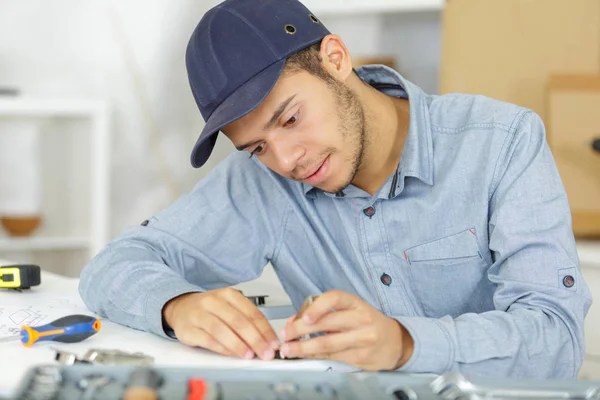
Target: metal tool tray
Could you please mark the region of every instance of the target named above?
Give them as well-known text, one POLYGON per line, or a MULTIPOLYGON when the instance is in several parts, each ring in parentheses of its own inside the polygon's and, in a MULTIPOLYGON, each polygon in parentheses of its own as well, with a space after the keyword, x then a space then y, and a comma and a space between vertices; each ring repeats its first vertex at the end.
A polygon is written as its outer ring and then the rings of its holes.
MULTIPOLYGON (((242 369, 208 369, 156 367, 151 369, 159 373, 162 382, 157 391, 160 399, 183 400, 188 397, 188 380, 193 379, 202 379, 219 387, 219 396, 206 396, 204 400, 289 400, 294 399, 381 400, 385 399, 422 400, 458 399, 463 400, 488 399, 600 399, 600 382, 568 380, 552 381, 541 381, 498 379, 467 379, 460 374, 450 373, 439 376, 429 375, 409 375, 398 373, 373 373, 361 372, 348 374, 333 372, 281 371, 262 371, 242 369)), ((48 365, 30 369, 20 383, 14 399, 57 400, 87 399, 92 400, 121 399, 130 373, 137 367, 117 366, 82 365, 64 366, 48 365), (109 382, 94 392, 85 392, 85 378, 91 376, 109 377, 109 382)))

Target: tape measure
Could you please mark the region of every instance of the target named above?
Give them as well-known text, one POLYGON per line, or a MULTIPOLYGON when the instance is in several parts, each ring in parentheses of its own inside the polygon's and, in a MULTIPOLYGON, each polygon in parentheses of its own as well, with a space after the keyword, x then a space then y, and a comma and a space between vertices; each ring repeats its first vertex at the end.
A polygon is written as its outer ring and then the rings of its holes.
POLYGON ((38 265, 28 264, 22 264, 18 265, 9 265, 0 267, 0 288, 17 289, 28 289, 41 283, 41 269, 38 265))

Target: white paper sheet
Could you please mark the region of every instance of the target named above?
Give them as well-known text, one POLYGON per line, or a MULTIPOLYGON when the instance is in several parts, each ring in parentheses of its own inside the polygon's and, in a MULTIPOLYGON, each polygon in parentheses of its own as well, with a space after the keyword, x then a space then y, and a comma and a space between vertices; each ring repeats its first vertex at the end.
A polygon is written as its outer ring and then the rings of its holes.
POLYGON ((0 295, 0 339, 9 336, 18 335, 22 325, 36 326, 43 325, 61 317, 72 314, 80 314, 93 315, 79 300, 66 296, 51 297, 46 294, 28 293, 20 293, 17 295, 14 293, 0 295))

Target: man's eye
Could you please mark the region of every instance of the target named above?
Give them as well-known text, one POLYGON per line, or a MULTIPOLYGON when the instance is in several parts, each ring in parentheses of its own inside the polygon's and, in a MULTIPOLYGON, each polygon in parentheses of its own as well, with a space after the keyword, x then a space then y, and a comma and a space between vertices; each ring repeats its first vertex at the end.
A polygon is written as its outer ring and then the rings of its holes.
POLYGON ((251 152, 250 157, 254 156, 255 155, 261 155, 264 149, 264 145, 262 144, 260 145, 259 145, 251 152))
POLYGON ((286 127, 292 126, 295 125, 298 119, 298 114, 299 114, 298 112, 292 116, 284 125, 286 127))

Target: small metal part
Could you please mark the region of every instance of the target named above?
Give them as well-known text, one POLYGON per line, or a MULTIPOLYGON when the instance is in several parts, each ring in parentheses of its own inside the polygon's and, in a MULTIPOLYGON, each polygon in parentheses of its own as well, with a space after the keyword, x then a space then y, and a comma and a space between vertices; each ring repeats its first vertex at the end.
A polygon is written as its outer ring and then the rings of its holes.
POLYGON ((25 390, 21 398, 27 399, 44 400, 51 400, 56 397, 63 381, 63 378, 59 368, 55 367, 46 366, 44 367, 38 367, 34 369, 32 377, 25 390))
POLYGON ((124 391, 122 399, 125 400, 158 400, 158 390, 163 383, 163 377, 154 369, 146 367, 139 367, 132 371, 129 375, 125 391, 124 391))
POLYGON ((93 375, 88 375, 77 381, 76 385, 78 389, 82 392, 81 400, 93 400, 97 391, 103 387, 113 382, 115 380, 108 376, 100 374, 91 374, 93 375))
POLYGON ((322 397, 329 398, 336 398, 337 396, 337 392, 335 388, 329 384, 327 383, 320 383, 315 387, 315 391, 321 395, 322 397))
POLYGON ((128 381, 128 387, 145 387, 157 389, 162 385, 163 379, 161 375, 155 370, 151 368, 137 368, 130 373, 128 381))
POLYGON ((270 296, 266 295, 258 295, 256 296, 246 296, 246 298, 250 300, 253 304, 257 306, 261 306, 266 304, 266 298, 270 296))
POLYGON ((549 400, 558 399, 589 400, 598 399, 600 394, 600 388, 596 387, 590 387, 584 390, 577 391, 555 390, 546 390, 523 388, 504 388, 476 385, 469 381, 459 373, 452 372, 440 376, 431 382, 430 386, 433 391, 444 399, 453 400, 506 399, 544 399, 549 400))
POLYGON ((11 335, 13 336, 8 336, 0 338, 0 343, 13 341, 16 340, 20 340, 21 338, 21 336, 19 335, 11 335))
POLYGON ((297 360, 300 358, 291 358, 282 356, 279 350, 276 350, 275 353, 274 359, 281 360, 297 360))
POLYGON ((154 358, 143 353, 138 352, 134 353, 125 352, 120 350, 112 349, 89 349, 82 358, 82 361, 94 364, 109 365, 120 365, 143 366, 149 366, 154 364, 154 358))
POLYGON ((288 24, 286 26, 285 24, 285 29, 286 33, 292 35, 296 34, 297 30, 294 25, 288 24))
POLYGON ((402 387, 404 388, 399 388, 393 391, 392 394, 396 400, 418 400, 418 397, 414 390, 408 387, 402 387))
POLYGON ((297 384, 290 382, 280 382, 272 385, 272 391, 276 394, 278 398, 295 398, 295 394, 299 391, 297 384))
POLYGON ((73 365, 79 362, 81 362, 76 354, 66 351, 55 348, 51 349, 55 351, 55 361, 56 361, 63 365, 73 365))
POLYGON ((56 352, 55 356, 55 360, 64 365, 85 364, 110 365, 143 366, 149 366, 154 364, 154 358, 142 353, 130 353, 114 349, 90 349, 85 353, 83 357, 79 357, 77 354, 54 348, 52 349, 56 352))

